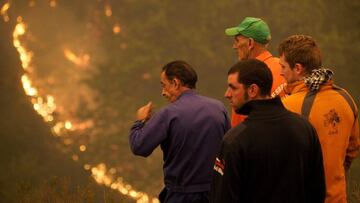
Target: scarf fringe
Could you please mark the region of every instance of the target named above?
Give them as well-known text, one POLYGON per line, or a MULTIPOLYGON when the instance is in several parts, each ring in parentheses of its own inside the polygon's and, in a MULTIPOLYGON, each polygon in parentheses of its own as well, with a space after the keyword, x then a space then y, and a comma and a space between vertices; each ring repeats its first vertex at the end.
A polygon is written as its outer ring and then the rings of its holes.
POLYGON ((333 71, 329 69, 325 68, 322 68, 318 69, 314 69, 309 75, 304 78, 304 82, 305 84, 309 89, 309 90, 314 92, 319 90, 322 84, 323 84, 331 80, 332 80, 333 75, 333 71))

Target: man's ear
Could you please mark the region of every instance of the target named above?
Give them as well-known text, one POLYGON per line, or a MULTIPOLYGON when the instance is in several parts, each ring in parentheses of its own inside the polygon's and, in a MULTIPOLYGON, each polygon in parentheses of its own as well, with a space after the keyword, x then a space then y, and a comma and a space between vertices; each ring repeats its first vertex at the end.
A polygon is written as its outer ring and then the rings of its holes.
POLYGON ((305 69, 302 64, 298 63, 295 63, 294 68, 295 69, 293 69, 297 76, 301 77, 305 76, 305 69))
POLYGON ((248 45, 249 49, 253 49, 255 45, 255 42, 253 38, 248 38, 248 45))
POLYGON ((258 85, 254 84, 252 84, 247 88, 247 92, 248 94, 250 99, 252 99, 257 98, 260 94, 260 87, 259 89, 258 85))
POLYGON ((181 81, 179 79, 175 78, 173 79, 173 83, 176 89, 180 88, 181 84, 181 81))

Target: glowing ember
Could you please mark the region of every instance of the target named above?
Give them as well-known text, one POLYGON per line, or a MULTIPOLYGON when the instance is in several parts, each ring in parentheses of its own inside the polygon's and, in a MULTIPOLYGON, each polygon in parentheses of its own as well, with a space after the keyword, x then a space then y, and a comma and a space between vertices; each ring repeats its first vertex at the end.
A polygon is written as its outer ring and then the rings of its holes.
POLYGON ((82 152, 86 151, 86 146, 85 145, 81 145, 79 148, 80 151, 82 152))
POLYGON ((105 14, 107 17, 111 17, 112 15, 112 10, 110 5, 105 5, 104 9, 105 13, 105 14))
POLYGON ((6 22, 8 22, 10 19, 7 13, 7 12, 10 7, 10 3, 8 2, 6 3, 2 6, 1 11, 0 10, 2 17, 3 15, 3 20, 6 22))
POLYGON ((56 0, 51 0, 50 3, 50 7, 54 8, 58 5, 57 4, 56 0))
POLYGON ((71 139, 67 138, 68 139, 64 139, 64 143, 65 145, 69 145, 73 143, 73 141, 71 139))
POLYGON ((119 24, 115 24, 113 28, 113 33, 116 34, 120 33, 121 32, 121 28, 119 24))
POLYGON ((35 5, 35 1, 34 0, 30 0, 29 2, 29 6, 32 7, 36 6, 35 5))
POLYGON ((91 168, 92 167, 88 164, 85 164, 84 167, 85 170, 90 170, 91 168))
POLYGON ((70 121, 66 121, 65 123, 65 127, 68 131, 69 130, 72 128, 72 123, 70 121))
POLYGON ((61 136, 64 129, 64 125, 65 126, 63 122, 59 122, 57 123, 52 127, 52 131, 54 135, 59 136, 61 136))

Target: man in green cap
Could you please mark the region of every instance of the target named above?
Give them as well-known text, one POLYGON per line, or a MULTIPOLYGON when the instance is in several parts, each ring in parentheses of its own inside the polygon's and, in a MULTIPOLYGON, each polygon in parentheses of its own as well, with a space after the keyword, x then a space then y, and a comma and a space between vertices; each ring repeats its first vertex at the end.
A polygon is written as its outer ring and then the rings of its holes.
MULTIPOLYGON (((259 18, 250 17, 246 17, 238 26, 229 28, 225 30, 226 35, 230 36, 234 36, 234 42, 233 47, 237 52, 239 60, 256 59, 264 62, 270 69, 272 73, 273 77, 273 84, 271 90, 271 96, 274 97, 278 95, 282 96, 284 87, 286 83, 284 79, 280 74, 280 69, 279 60, 277 57, 273 57, 271 53, 267 50, 267 46, 271 39, 271 35, 270 30, 266 22, 259 18)), ((245 116, 235 113, 233 108, 232 114, 231 123, 233 127, 237 125, 242 122, 245 118, 245 116)))

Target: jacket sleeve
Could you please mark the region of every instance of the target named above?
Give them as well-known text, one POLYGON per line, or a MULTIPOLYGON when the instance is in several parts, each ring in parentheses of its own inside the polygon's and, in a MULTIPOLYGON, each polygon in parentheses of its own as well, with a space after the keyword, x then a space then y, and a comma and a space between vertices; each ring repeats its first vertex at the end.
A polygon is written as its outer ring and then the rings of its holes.
POLYGON ((323 159, 321 145, 317 134, 315 129, 311 126, 311 130, 313 135, 312 150, 310 150, 309 158, 310 156, 311 158, 311 162, 308 180, 307 181, 308 183, 306 187, 307 191, 307 198, 306 202, 318 203, 322 203, 325 201, 326 193, 325 176, 323 163, 323 159))
POLYGON ((223 141, 222 143, 220 152, 215 161, 213 179, 211 189, 210 198, 210 202, 213 203, 236 202, 240 202, 240 192, 241 182, 240 178, 241 170, 241 166, 240 168, 242 162, 241 157, 238 153, 237 150, 231 149, 230 145, 223 141))
POLYGON ((224 114, 225 120, 225 124, 224 128, 225 126, 224 133, 225 134, 231 127, 230 119, 228 113, 225 108, 224 106, 224 114))
POLYGON ((166 139, 167 133, 169 126, 169 121, 166 109, 162 109, 154 115, 145 123, 138 121, 135 122, 131 128, 130 133, 129 139, 130 147, 133 153, 133 154, 146 157, 150 155, 156 147, 160 144, 166 139))
POLYGON ((359 126, 358 116, 356 113, 354 123, 352 128, 351 133, 349 140, 349 144, 347 150, 346 149, 346 154, 344 166, 347 171, 350 167, 353 159, 359 154, 360 148, 359 126))

